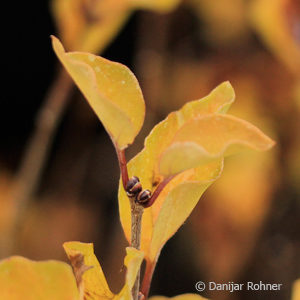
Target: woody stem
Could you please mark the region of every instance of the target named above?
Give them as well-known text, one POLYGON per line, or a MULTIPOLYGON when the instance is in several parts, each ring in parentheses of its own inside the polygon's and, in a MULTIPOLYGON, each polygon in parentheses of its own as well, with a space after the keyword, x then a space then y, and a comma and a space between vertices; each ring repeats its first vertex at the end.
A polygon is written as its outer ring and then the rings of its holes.
MULTIPOLYGON (((140 249, 141 239, 141 231, 142 217, 144 208, 142 206, 135 202, 135 200, 131 198, 130 200, 131 202, 131 246, 139 250, 140 249)), ((136 277, 136 280, 132 289, 132 292, 133 300, 137 300, 139 295, 140 281, 140 270, 139 270, 136 277)))
MULTIPOLYGON (((155 201, 158 197, 167 184, 177 175, 175 174, 164 179, 158 186, 151 197, 148 202, 144 203, 143 205, 139 204, 136 200, 136 196, 129 197, 131 208, 131 246, 139 250, 141 245, 141 235, 142 219, 144 208, 150 207, 155 201)), ((124 150, 120 150, 115 146, 119 162, 121 176, 124 189, 127 190, 127 185, 129 178, 128 174, 127 163, 124 150)), ((143 283, 142 292, 146 299, 148 294, 155 265, 156 264, 150 265, 148 261, 147 265, 143 283)), ((138 300, 139 296, 140 282, 140 269, 137 274, 136 279, 134 285, 132 289, 132 294, 133 300, 138 300)))
MULTIPOLYGON (((141 226, 143 211, 144 208, 135 201, 135 197, 129 197, 131 208, 131 246, 139 250, 141 242, 141 226)), ((124 150, 120 150, 115 146, 117 153, 119 164, 122 181, 123 186, 126 192, 126 186, 129 178, 128 175, 127 163, 124 150)), ((132 294, 133 300, 138 300, 140 283, 140 270, 139 270, 136 277, 136 280, 132 289, 132 294)))

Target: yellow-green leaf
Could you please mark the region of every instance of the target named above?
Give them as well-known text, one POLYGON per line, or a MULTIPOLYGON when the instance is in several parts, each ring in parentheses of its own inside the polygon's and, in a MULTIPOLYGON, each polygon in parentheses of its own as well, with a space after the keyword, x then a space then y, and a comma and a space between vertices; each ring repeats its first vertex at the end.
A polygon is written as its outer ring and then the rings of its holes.
POLYGON ((165 176, 169 176, 208 162, 214 159, 234 154, 248 148, 260 151, 264 151, 269 149, 275 144, 272 140, 261 132, 258 128, 247 122, 233 116, 211 114, 213 115, 202 116, 194 119, 188 122, 177 131, 176 135, 166 150, 162 154, 160 158, 160 173, 165 176))
MULTIPOLYGON (((167 118, 155 126, 145 141, 145 147, 140 153, 129 162, 128 167, 130 177, 134 175, 139 177, 142 184, 143 188, 152 190, 165 178, 159 173, 158 164, 160 155, 171 142, 179 129, 187 122, 200 115, 216 113, 225 113, 234 100, 234 91, 229 82, 223 82, 207 96, 199 100, 192 101, 184 105, 181 110, 169 114, 167 118)), ((208 185, 208 182, 212 182, 219 174, 221 161, 219 161, 202 168, 188 171, 176 176, 164 189, 153 206, 144 211, 142 223, 141 249, 145 252, 145 256, 149 259, 150 251, 150 246, 152 239, 154 227, 162 206, 169 192, 176 186, 184 181, 191 181, 195 183, 195 191, 192 195, 193 199, 187 207, 186 213, 179 218, 180 222, 186 218, 196 203, 195 199, 199 200, 200 196, 208 185)), ((127 239, 130 241, 131 218, 129 201, 121 184, 119 185, 119 206, 121 222, 127 239)), ((153 253, 161 247, 161 237, 156 237, 155 248, 151 255, 153 259, 156 255, 153 253)), ((168 232, 173 234, 181 224, 178 224, 168 232)), ((185 188, 183 185, 177 191, 180 195, 180 190, 185 188)), ((167 241, 166 236, 162 240, 167 241)), ((173 194, 172 199, 176 199, 173 194)))
MULTIPOLYGON (((187 103, 179 111, 169 114, 165 120, 157 124, 146 139, 144 149, 128 163, 129 176, 139 176, 143 188, 153 191, 160 182, 172 175, 177 174, 164 188, 152 206, 144 211, 142 223, 141 249, 145 252, 147 263, 154 267, 162 247, 167 241, 178 229, 189 215, 208 186, 219 177, 222 171, 224 156, 237 152, 246 146, 258 150, 265 150, 273 146, 273 141, 252 125, 235 117, 224 115, 234 100, 234 91, 229 82, 223 82, 205 98, 187 103)), ((130 208, 129 201, 120 182, 119 191, 119 205, 121 221, 126 237, 130 241, 130 208)))
POLYGON ((38 262, 17 256, 16 256, 0 261, 0 299, 11 300, 37 300, 79 300, 79 295, 74 276, 71 267, 64 262, 54 261, 44 261, 38 262))
POLYGON ((79 289, 80 293, 82 299, 91 300, 104 300, 115 299, 113 300, 121 299, 130 300, 132 299, 131 290, 133 286, 139 269, 145 255, 140 251, 131 247, 126 248, 126 256, 124 260, 124 264, 127 268, 126 278, 124 286, 118 295, 111 293, 100 265, 94 253, 93 244, 77 242, 68 242, 64 244, 64 248, 72 265, 79 289))
POLYGON ((136 277, 140 268, 144 257, 144 253, 136 249, 131 247, 127 247, 126 250, 126 254, 127 254, 124 261, 124 265, 126 266, 127 270, 126 277, 126 281, 124 286, 120 293, 117 295, 116 299, 127 299, 131 300, 132 299, 132 295, 131 291, 136 279, 136 277))
POLYGON ((117 148, 122 149, 126 148, 130 144, 131 144, 143 125, 145 110, 145 106, 141 90, 137 80, 132 72, 125 66, 88 53, 80 52, 72 52, 66 53, 62 45, 57 38, 52 37, 54 51, 89 103, 106 129, 117 148))
POLYGON ((300 300, 300 279, 296 280, 293 284, 292 292, 292 296, 291 300, 300 300))
MULTIPOLYGON (((144 156, 142 159, 145 167, 143 173, 150 174, 151 178, 144 176, 146 182, 153 179, 151 177, 159 176, 161 175, 158 169, 158 163, 161 153, 169 146, 179 129, 188 122, 197 117, 203 115, 218 113, 222 114, 226 113, 230 106, 234 101, 235 94, 230 82, 224 82, 216 88, 207 96, 199 100, 192 101, 187 103, 178 111, 170 113, 166 119, 156 125, 145 140, 145 146, 142 152, 133 159, 136 159, 140 156, 144 156), (145 165, 145 161, 149 163, 145 165), (151 168, 147 173, 147 169, 151 168)), ((134 160, 128 165, 135 164, 134 160)), ((146 183, 148 189, 149 187, 147 183, 146 183)))
POLYGON ((149 249, 149 260, 152 262, 156 262, 162 248, 169 238, 175 234, 175 233, 188 217, 198 202, 200 198, 205 191, 221 174, 223 167, 223 161, 221 160, 213 162, 204 166, 198 167, 182 173, 175 177, 163 192, 153 207, 153 230, 152 237, 149 249))
POLYGON ((110 290, 106 281, 104 274, 100 265, 94 253, 93 244, 89 243, 73 242, 65 242, 63 246, 73 268, 77 283, 81 296, 84 295, 88 299, 111 299, 115 296, 110 290))
POLYGON ((173 297, 157 296, 150 297, 149 300, 207 300, 207 298, 205 298, 197 294, 184 294, 173 297))

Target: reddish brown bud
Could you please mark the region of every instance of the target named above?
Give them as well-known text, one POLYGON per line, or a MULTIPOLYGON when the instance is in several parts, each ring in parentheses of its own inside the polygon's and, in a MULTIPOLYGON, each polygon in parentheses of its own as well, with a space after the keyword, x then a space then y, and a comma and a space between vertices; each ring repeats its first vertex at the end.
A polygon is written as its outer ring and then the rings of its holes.
POLYGON ((151 191, 149 190, 144 190, 140 192, 137 196, 136 201, 140 204, 146 204, 151 197, 151 191))
POLYGON ((129 197, 134 197, 138 195, 142 190, 142 187, 138 177, 134 176, 128 180, 126 187, 126 192, 129 197))

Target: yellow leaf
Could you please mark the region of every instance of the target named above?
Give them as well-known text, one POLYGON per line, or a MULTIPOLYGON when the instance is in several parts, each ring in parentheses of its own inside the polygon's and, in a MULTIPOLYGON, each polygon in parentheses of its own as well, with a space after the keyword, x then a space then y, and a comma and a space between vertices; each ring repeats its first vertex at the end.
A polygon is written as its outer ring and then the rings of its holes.
POLYGON ((70 261, 72 265, 81 296, 84 295, 88 299, 111 299, 115 296, 110 290, 107 283, 101 267, 94 253, 93 244, 89 243, 73 242, 65 242, 63 246, 70 261))
MULTIPOLYGON (((153 191, 160 182, 172 175, 177 174, 164 188, 152 206, 144 211, 142 222, 141 248, 145 253, 146 260, 154 267, 162 247, 167 241, 178 229, 189 215, 208 186, 221 175, 223 164, 223 157, 235 153, 245 147, 249 147, 258 150, 265 150, 273 146, 273 141, 252 125, 235 117, 224 115, 234 99, 234 90, 228 81, 220 85, 205 98, 187 103, 179 111, 171 113, 165 120, 157 124, 146 139, 144 149, 128 163, 129 176, 139 176, 143 188, 153 191)), ((127 239, 130 240, 130 226, 131 226, 129 201, 120 183, 119 190, 119 205, 121 222, 127 239)))
MULTIPOLYGON (((129 176, 138 176, 143 186, 143 188, 153 190, 157 184, 163 180, 163 176, 159 173, 158 166, 158 161, 161 154, 173 139, 179 129, 187 122, 197 116, 214 113, 225 113, 234 100, 234 91, 229 82, 223 82, 207 96, 199 100, 192 101, 183 106, 181 110, 171 113, 166 119, 155 126, 145 141, 145 148, 128 163, 129 176)), ((213 181, 219 174, 221 162, 214 162, 214 163, 202 168, 188 171, 176 176, 164 189, 153 206, 144 211, 142 223, 141 249, 145 252, 145 256, 149 259, 150 249, 155 222, 158 217, 162 204, 165 200, 167 195, 173 188, 184 180, 196 181, 195 183, 192 195, 193 199, 187 207, 186 214, 177 219, 182 220, 186 218, 196 203, 194 199, 198 199, 208 185, 207 183, 213 181), (202 178, 200 174, 203 174, 202 178)), ((127 239, 130 241, 131 218, 129 201, 121 184, 119 185, 119 206, 121 222, 127 239)), ((158 250, 161 239, 157 237, 155 244, 156 250, 158 250)), ((169 231, 174 233, 180 225, 177 224, 173 229, 169 231)), ((177 191, 179 196, 181 188, 185 189, 183 184, 177 191)), ((156 256, 152 252, 152 259, 156 256)), ((162 239, 166 242, 166 237, 162 239)), ((176 199, 173 194, 172 198, 176 199)))
POLYGON ((126 148, 130 144, 131 144, 141 128, 144 120, 145 110, 145 106, 142 93, 137 80, 132 72, 124 65, 107 60, 101 57, 86 53, 80 52, 72 52, 66 53, 62 45, 57 38, 52 37, 53 45, 55 52, 65 68, 78 86, 104 126, 117 148, 122 149, 126 148))
POLYGON ((0 262, 0 299, 11 300, 18 300, 22 299, 27 300, 54 300, 79 300, 79 295, 75 280, 70 266, 65 263, 56 261, 45 261, 37 262, 18 256, 14 256, 0 262))
POLYGON ((291 300, 300 300, 300 279, 297 280, 293 283, 292 296, 291 300))
MULTIPOLYGON (((152 173, 154 167, 154 176, 159 175, 158 164, 158 160, 162 152, 169 146, 177 132, 184 124, 198 116, 215 113, 226 113, 233 101, 235 96, 233 88, 229 82, 224 82, 212 91, 208 96, 201 99, 189 102, 186 104, 178 111, 170 113, 167 118, 155 126, 145 141, 145 146, 143 151, 146 152, 143 156, 147 156, 147 161, 151 162, 150 173, 152 173)), ((149 166, 147 166, 148 170, 149 166)))
POLYGON ((251 4, 249 11, 250 13, 250 19, 254 27, 261 36, 266 45, 270 48, 277 57, 290 68, 290 70, 298 74, 300 69, 300 49, 297 37, 297 28, 296 26, 299 16, 297 16, 297 10, 294 6, 293 1, 279 0, 254 0, 251 4))
POLYGON ((154 296, 149 298, 149 300, 207 300, 207 298, 205 298, 197 294, 181 294, 183 295, 179 295, 174 297, 154 296))
POLYGON ((59 30, 59 34, 68 50, 77 50, 98 53, 103 51, 119 31, 130 15, 131 10, 127 1, 121 0, 89 1, 91 0, 52 0, 52 10, 59 30))
POLYGON ((83 0, 52 0, 52 10, 58 29, 60 37, 68 50, 85 51, 93 53, 99 53, 104 50, 118 33, 131 14, 136 9, 147 9, 162 12, 167 12, 173 9, 179 4, 180 0, 107 0, 103 1, 83 0))
POLYGON ((64 244, 64 248, 72 265, 82 299, 98 300, 121 299, 132 300, 131 291, 134 284, 138 271, 143 260, 144 254, 140 251, 131 247, 126 248, 126 256, 123 264, 127 267, 126 280, 123 288, 118 295, 114 295, 110 290, 108 286, 104 275, 100 265, 94 253, 93 244, 76 242, 68 242, 64 244))
POLYGON ((188 122, 177 131, 176 135, 166 150, 162 154, 160 158, 160 173, 165 176, 169 176, 200 165, 208 162, 214 159, 234 154, 248 148, 260 151, 264 151, 270 149, 274 144, 274 142, 253 125, 236 117, 225 115, 213 115, 202 116, 194 119, 188 122))
POLYGON ((127 247, 126 250, 126 254, 127 254, 124 261, 124 265, 126 266, 127 270, 126 277, 126 281, 124 286, 120 293, 116 296, 116 300, 119 299, 132 299, 132 296, 131 291, 136 279, 137 274, 141 266, 144 257, 144 253, 136 249, 131 247, 127 247))
POLYGON ((149 260, 152 262, 156 262, 162 248, 169 238, 175 234, 175 233, 188 217, 198 202, 200 198, 205 191, 221 174, 223 167, 223 161, 219 160, 207 165, 192 169, 182 173, 175 177, 167 187, 164 190, 155 204, 154 204, 152 213, 153 219, 153 232, 149 250, 149 260))
POLYGON ((244 42, 248 36, 249 30, 247 22, 247 7, 244 0, 220 0, 216 1, 198 0, 190 0, 188 1, 192 6, 193 12, 197 14, 201 21, 201 29, 203 25, 203 36, 212 44, 223 48, 225 45, 244 42), (224 30, 225 26, 227 30, 224 30))

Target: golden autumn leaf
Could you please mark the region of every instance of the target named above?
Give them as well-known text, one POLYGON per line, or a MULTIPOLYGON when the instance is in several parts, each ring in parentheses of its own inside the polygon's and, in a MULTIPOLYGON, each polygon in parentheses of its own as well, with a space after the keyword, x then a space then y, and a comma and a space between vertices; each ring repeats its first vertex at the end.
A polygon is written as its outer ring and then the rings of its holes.
POLYGON ((291 300, 300 300, 300 279, 297 280, 293 283, 292 294, 291 300))
POLYGON ((93 244, 84 243, 76 242, 67 242, 63 244, 65 250, 73 268, 76 280, 81 296, 84 295, 89 299, 93 299, 90 295, 96 295, 105 299, 109 299, 113 298, 113 294, 110 290, 107 283, 101 267, 94 253, 93 244))
MULTIPOLYGON (((180 173, 168 183, 159 196, 152 207, 145 209, 142 222, 141 248, 145 253, 146 259, 155 265, 161 249, 165 243, 179 228, 189 215, 197 203, 200 197, 207 188, 222 172, 223 163, 224 141, 231 140, 233 144, 241 138, 240 132, 236 132, 230 136, 230 130, 240 125, 240 130, 251 130, 251 139, 255 138, 253 142, 253 148, 267 149, 274 143, 252 125, 233 117, 227 117, 223 115, 234 100, 234 91, 229 82, 223 82, 205 98, 187 103, 179 111, 171 113, 168 117, 154 128, 146 139, 144 149, 128 163, 129 176, 138 176, 143 187, 153 191, 159 182, 173 174, 173 170, 164 172, 161 166, 161 157, 168 157, 164 154, 176 139, 178 134, 188 128, 189 133, 185 132, 180 137, 187 138, 189 142, 197 143, 199 136, 203 136, 205 146, 217 151, 218 155, 214 156, 215 160, 210 160, 199 166, 198 161, 192 163, 188 165, 190 169, 180 173), (218 118, 224 122, 220 128, 213 123, 218 118), (196 125, 198 121, 200 126, 189 128, 190 124, 196 125), (212 135, 211 140, 206 140, 205 135, 209 136, 212 135), (203 120, 206 128, 201 128, 203 120), (197 134, 201 129, 205 130, 201 134, 197 134), (219 129, 219 134, 214 136, 219 129)), ((121 185, 119 185, 119 205, 121 222, 127 239, 130 240, 130 207, 128 199, 121 185)), ((186 169, 186 165, 174 160, 172 167, 176 172, 186 169)), ((245 140, 245 146, 250 141, 245 140)), ((186 155, 182 160, 187 161, 186 155)), ((245 139, 249 138, 246 133, 245 139)))
POLYGON ((199 165, 204 164, 214 159, 235 154, 249 148, 260 151, 264 151, 269 149, 275 144, 272 140, 262 133, 259 129, 247 122, 233 116, 223 115, 206 115, 192 120, 188 122, 177 131, 176 135, 168 147, 161 155, 159 165, 160 173, 165 176, 169 176, 199 165))
POLYGON ((161 250, 164 245, 176 232, 185 221, 192 211, 205 191, 221 174, 223 167, 223 160, 221 159, 200 167, 189 170, 178 175, 167 185, 153 206, 152 211, 152 230, 142 232, 142 236, 146 242, 145 245, 149 244, 147 253, 149 261, 155 265, 161 250), (151 233, 151 235, 147 237, 147 233, 151 233))
POLYGON ((37 299, 42 300, 79 300, 79 295, 75 279, 70 266, 63 262, 55 261, 45 261, 37 262, 18 256, 14 256, 0 261, 0 299, 11 300, 17 300, 21 299, 28 300, 33 300, 37 299))
POLYGON ((126 281, 124 287, 116 297, 116 299, 132 299, 132 294, 131 292, 135 282, 136 278, 141 266, 144 256, 143 252, 131 247, 127 247, 126 250, 127 255, 126 256, 124 262, 125 267, 126 266, 127 270, 126 277, 126 281))
MULTIPOLYGON (((142 239, 141 246, 149 260, 155 260, 159 250, 167 239, 177 230, 196 204, 200 196, 213 180, 219 175, 221 168, 221 161, 207 167, 202 170, 195 169, 179 175, 172 180, 165 188, 153 206, 144 211, 142 226, 142 239), (170 200, 166 202, 171 204, 164 206, 165 215, 172 217, 168 212, 169 206, 177 200, 182 191, 188 190, 194 197, 188 202, 187 198, 179 201, 185 201, 183 206, 176 206, 182 213, 181 218, 172 218, 171 223, 173 224, 179 221, 175 226, 166 231, 160 231, 160 225, 155 230, 155 236, 153 244, 153 250, 150 251, 156 219, 161 223, 160 219, 158 219, 162 204, 169 193, 178 183, 181 183, 177 190, 169 198, 170 200), (171 234, 167 238, 165 234, 171 234), (187 208, 183 211, 182 207, 187 208)), ((187 104, 179 111, 172 113, 162 122, 155 126, 145 142, 145 149, 135 157, 128 165, 129 174, 139 176, 144 188, 152 190, 155 184, 162 180, 156 166, 160 154, 184 122, 194 117, 194 115, 200 112, 213 112, 218 111, 222 112, 227 110, 229 106, 233 101, 234 95, 233 89, 229 83, 223 83, 208 96, 200 101, 194 101, 187 104)), ((119 201, 121 221, 128 240, 130 240, 130 209, 127 197, 121 186, 119 192, 119 201)))
POLYGON ((250 19, 254 27, 262 37, 262 39, 265 43, 281 61, 287 65, 289 69, 299 75, 300 65, 300 51, 299 42, 297 39, 297 30, 299 14, 299 4, 292 0, 256 0, 252 2, 249 10, 250 14, 250 19))
MULTIPOLYGON (((178 129, 183 125, 185 121, 192 119, 197 113, 209 113, 218 112, 222 113, 227 110, 234 99, 234 91, 229 83, 225 82, 213 91, 206 97, 200 100, 193 101, 188 103, 179 111, 171 113, 166 119, 155 126, 145 141, 145 148, 128 163, 128 171, 130 176, 138 176, 144 188, 152 190, 163 178, 159 174, 157 165, 158 159, 161 153, 172 139, 178 129)), ((149 249, 152 238, 154 223, 160 210, 161 205, 165 198, 167 193, 174 187, 174 183, 178 184, 177 180, 188 179, 198 175, 196 170, 176 176, 165 188, 153 206, 144 211, 142 223, 142 237, 141 248, 145 253, 146 257, 149 256, 149 249), (185 176, 184 178, 178 177, 185 176)), ((119 187, 119 205, 121 222, 127 239, 130 240, 131 218, 130 205, 126 194, 121 185, 119 187)), ((207 172, 203 173, 201 180, 200 185, 207 184, 216 174, 215 170, 217 170, 215 163, 212 169, 207 166, 207 172), (209 174, 208 178, 204 177, 209 174)))
POLYGON ((127 1, 121 0, 91 1, 93 0, 52 0, 52 10, 58 27, 59 35, 66 46, 68 50, 75 50, 86 51, 94 53, 102 52, 111 41, 129 17, 131 11, 127 1))
POLYGON ((86 51, 94 53, 102 52, 105 48, 117 34, 125 23, 128 18, 135 9, 148 9, 160 12, 167 12, 175 8, 181 0, 107 0, 103 1, 87 0, 52 0, 52 11, 58 27, 59 35, 66 46, 68 50, 75 50, 86 51))
POLYGON ((108 286, 101 267, 94 253, 93 244, 77 242, 68 242, 64 244, 64 248, 71 262, 81 297, 88 300, 123 299, 128 300, 132 300, 131 291, 133 286, 139 269, 143 260, 144 256, 142 252, 134 248, 128 247, 126 249, 126 255, 124 263, 127 269, 125 284, 120 293, 116 295, 111 292, 108 286))
POLYGON ((208 41, 212 44, 220 45, 238 43, 243 42, 249 33, 249 28, 247 28, 247 3, 243 0, 220 0, 216 1, 200 0, 188 0, 187 3, 192 6, 193 12, 197 14, 201 21, 201 29, 203 26, 203 34, 208 41), (225 26, 227 30, 224 30, 225 26))
POLYGON ((80 52, 70 52, 66 53, 62 45, 57 38, 52 37, 53 47, 56 54, 95 112, 109 134, 115 146, 119 149, 123 149, 133 142, 134 139, 140 130, 143 124, 145 112, 145 106, 143 96, 137 80, 132 72, 125 66, 88 53, 80 52))
POLYGON ((205 298, 199 295, 195 294, 181 294, 183 295, 178 295, 174 297, 155 296, 149 298, 149 300, 207 300, 207 298, 205 298))

